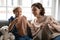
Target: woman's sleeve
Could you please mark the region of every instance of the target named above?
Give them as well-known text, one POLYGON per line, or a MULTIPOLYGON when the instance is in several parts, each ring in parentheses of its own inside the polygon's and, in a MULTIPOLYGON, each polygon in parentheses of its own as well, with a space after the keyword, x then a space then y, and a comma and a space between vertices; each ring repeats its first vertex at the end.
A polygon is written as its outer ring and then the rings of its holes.
POLYGON ((52 27, 53 28, 60 32, 60 25, 58 21, 57 23, 57 19, 56 21, 53 17, 50 17, 49 22, 50 20, 50 24, 52 27))

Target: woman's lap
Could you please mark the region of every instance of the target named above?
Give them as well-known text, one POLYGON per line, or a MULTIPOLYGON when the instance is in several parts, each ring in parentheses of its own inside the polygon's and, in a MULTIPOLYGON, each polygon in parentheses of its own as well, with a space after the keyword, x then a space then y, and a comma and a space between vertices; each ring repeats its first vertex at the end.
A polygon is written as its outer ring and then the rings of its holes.
POLYGON ((51 40, 60 40, 60 35, 56 37, 51 40))

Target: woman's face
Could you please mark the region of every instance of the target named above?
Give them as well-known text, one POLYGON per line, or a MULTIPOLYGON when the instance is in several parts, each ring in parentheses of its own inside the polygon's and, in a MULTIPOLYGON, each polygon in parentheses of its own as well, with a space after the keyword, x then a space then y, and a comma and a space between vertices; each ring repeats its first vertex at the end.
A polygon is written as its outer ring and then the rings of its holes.
POLYGON ((22 13, 22 9, 20 8, 16 10, 14 14, 15 14, 16 17, 20 16, 22 13))
POLYGON ((40 9, 34 6, 32 6, 32 11, 33 15, 37 17, 39 14, 40 16, 40 9))

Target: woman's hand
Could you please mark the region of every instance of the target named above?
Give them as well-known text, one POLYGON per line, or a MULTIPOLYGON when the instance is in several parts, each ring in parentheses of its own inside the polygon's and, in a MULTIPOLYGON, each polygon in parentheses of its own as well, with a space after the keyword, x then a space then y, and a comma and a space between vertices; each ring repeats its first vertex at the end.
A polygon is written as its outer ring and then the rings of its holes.
POLYGON ((48 24, 46 23, 41 23, 40 25, 40 29, 42 29, 48 24))

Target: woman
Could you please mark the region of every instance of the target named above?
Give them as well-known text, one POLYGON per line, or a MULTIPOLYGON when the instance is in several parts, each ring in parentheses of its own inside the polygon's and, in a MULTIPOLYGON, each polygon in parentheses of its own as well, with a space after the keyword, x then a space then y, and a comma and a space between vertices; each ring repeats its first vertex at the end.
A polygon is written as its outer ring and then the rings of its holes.
MULTIPOLYGON (((51 37, 52 40, 60 40, 60 33, 56 33, 59 32, 60 32, 60 25, 59 24, 53 17, 44 15, 45 14, 45 10, 41 3, 34 3, 33 5, 32 3, 32 7, 31 5, 33 15, 36 17, 31 23, 33 24, 34 28, 34 32, 31 33, 34 35, 37 35, 38 33, 38 32, 42 30, 42 28, 44 31, 43 32, 45 35, 45 31, 44 33, 45 29, 43 28, 46 28, 46 26, 47 24, 49 29, 47 29, 45 30, 50 30, 51 31, 51 35, 48 37, 51 37), (36 34, 34 34, 34 33, 35 33, 36 34), (54 35, 55 34, 57 35, 54 35)), ((42 38, 41 40, 43 40, 42 38)), ((47 32, 47 34, 48 34, 48 33, 47 32)), ((40 35, 41 34, 39 34, 39 35, 40 35)), ((44 38, 44 40, 45 40, 45 39, 44 38)))
POLYGON ((15 36, 15 40, 31 40, 33 39, 29 37, 27 33, 27 21, 26 23, 27 20, 25 16, 22 16, 22 11, 21 7, 16 7, 13 11, 14 15, 15 13, 15 18, 13 17, 12 16, 9 20, 9 31, 11 31, 15 36))

